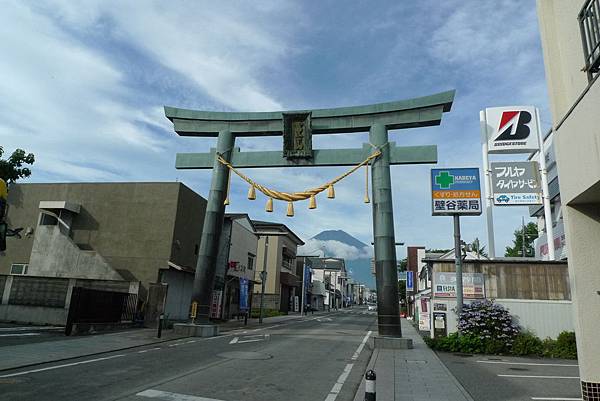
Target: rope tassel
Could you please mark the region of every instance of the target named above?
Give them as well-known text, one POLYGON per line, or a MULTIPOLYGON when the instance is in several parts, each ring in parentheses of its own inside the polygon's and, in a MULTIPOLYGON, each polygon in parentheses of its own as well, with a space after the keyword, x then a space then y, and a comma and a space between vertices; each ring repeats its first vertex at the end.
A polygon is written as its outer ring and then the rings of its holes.
POLYGON ((331 199, 335 198, 335 192, 334 187, 333 185, 329 185, 328 188, 327 196, 330 200, 331 199))
POLYGON ((294 215, 294 209, 293 202, 288 202, 287 209, 286 217, 293 217, 294 215))
POLYGON ((247 198, 250 200, 255 200, 256 198, 256 194, 255 187, 251 185, 248 192, 247 198))
POLYGON ((365 190, 364 203, 370 203, 369 194, 369 181, 368 168, 368 164, 366 164, 365 167, 366 174, 365 175, 366 180, 365 181, 365 190))
POLYGON ((227 172, 228 175, 227 180, 227 184, 226 197, 224 201, 224 205, 226 206, 230 204, 229 196, 231 179, 231 171, 229 168, 227 172))
POLYGON ((267 201, 266 208, 265 206, 265 211, 271 213, 269 212, 273 212, 273 199, 271 198, 270 197, 267 201))
POLYGON ((309 209, 315 209, 317 208, 315 196, 313 195, 310 196, 309 205, 309 209))

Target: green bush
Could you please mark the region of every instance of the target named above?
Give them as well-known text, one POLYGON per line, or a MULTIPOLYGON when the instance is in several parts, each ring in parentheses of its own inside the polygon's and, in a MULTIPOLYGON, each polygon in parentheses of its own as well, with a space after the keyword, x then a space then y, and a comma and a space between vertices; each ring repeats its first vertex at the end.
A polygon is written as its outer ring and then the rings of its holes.
POLYGON ((561 332, 555 341, 551 356, 557 358, 573 359, 577 359, 577 351, 575 333, 565 331, 561 332))
MULTIPOLYGON (((264 309, 263 312, 263 316, 264 318, 278 316, 284 315, 286 314, 275 309, 264 309)), ((252 308, 250 317, 253 318, 259 318, 260 314, 260 309, 253 309, 252 308)))
POLYGON ((543 355, 544 347, 543 342, 538 337, 533 334, 529 332, 520 333, 514 340, 512 347, 512 354, 519 356, 534 355, 543 355))
POLYGON ((445 337, 433 339, 426 339, 426 343, 433 349, 448 352, 474 353, 495 354, 506 353, 510 350, 508 350, 505 342, 501 340, 487 338, 471 334, 459 335, 459 333, 453 333, 445 337))

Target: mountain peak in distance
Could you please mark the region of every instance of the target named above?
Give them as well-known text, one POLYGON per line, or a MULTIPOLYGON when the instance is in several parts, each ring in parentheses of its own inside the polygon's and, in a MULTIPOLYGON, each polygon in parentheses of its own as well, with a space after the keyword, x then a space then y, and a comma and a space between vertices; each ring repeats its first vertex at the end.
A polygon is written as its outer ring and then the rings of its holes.
POLYGON ((324 241, 330 241, 332 240, 341 242, 348 245, 360 249, 369 246, 342 230, 325 230, 311 238, 314 239, 324 241))

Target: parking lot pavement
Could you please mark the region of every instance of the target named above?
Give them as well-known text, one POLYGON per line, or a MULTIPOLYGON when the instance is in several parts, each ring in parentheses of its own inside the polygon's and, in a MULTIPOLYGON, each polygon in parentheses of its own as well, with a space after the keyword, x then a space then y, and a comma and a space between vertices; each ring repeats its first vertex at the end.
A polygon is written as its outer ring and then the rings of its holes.
POLYGON ((19 324, 0 323, 0 347, 12 346, 16 345, 41 342, 63 340, 69 338, 64 336, 64 327, 50 326, 35 326, 19 324))
POLYGON ((581 400, 579 373, 577 360, 569 360, 480 355, 445 353, 439 352, 438 356, 451 372, 460 382, 476 401, 510 401, 535 400, 570 401, 581 400))

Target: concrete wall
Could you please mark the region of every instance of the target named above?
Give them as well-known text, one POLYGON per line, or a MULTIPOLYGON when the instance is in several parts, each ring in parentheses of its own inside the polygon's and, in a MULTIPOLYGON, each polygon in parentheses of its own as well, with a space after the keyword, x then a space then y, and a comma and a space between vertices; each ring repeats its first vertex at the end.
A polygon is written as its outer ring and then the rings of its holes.
MULTIPOLYGON (((592 383, 600 384, 600 366, 596 352, 600 347, 600 296, 597 292, 600 288, 600 272, 598 268, 598 245, 600 241, 600 84, 598 78, 590 82, 586 73, 581 71, 584 61, 581 34, 577 16, 585 2, 584 0, 538 0, 538 13, 548 88, 553 116, 554 137, 563 211, 574 310, 580 373, 583 388, 590 388, 592 383)), ((588 399, 584 391, 583 399, 588 399)))
POLYGON ((540 338, 556 338, 562 331, 574 331, 573 312, 573 306, 571 301, 550 301, 528 300, 497 299, 496 302, 505 306, 523 329, 531 331, 540 338))
POLYGON ((40 225, 37 229, 29 263, 28 275, 37 276, 98 279, 107 280, 123 280, 119 273, 114 270, 97 252, 81 250, 69 237, 62 233, 58 226, 44 226, 40 225))
POLYGON ((196 249, 199 249, 200 241, 204 220, 207 201, 202 197, 184 185, 180 185, 177 202, 177 211, 173 236, 173 245, 170 260, 177 265, 189 267, 195 269, 198 255, 196 249))
MULTIPOLYGON (((282 245, 279 236, 260 236, 257 247, 257 269, 255 273, 255 280, 260 282, 260 273, 263 269, 263 265, 266 267, 267 277, 265 288, 265 293, 274 294, 280 294, 280 269, 282 256, 281 253, 282 245), (264 265, 265 261, 265 247, 267 248, 266 257, 266 265, 264 265), (268 244, 265 246, 266 238, 268 238, 268 244)), ((258 292, 262 291, 260 286, 255 286, 254 291, 258 292)))
POLYGON ((162 282, 168 283, 167 298, 165 309, 165 314, 169 320, 187 320, 189 316, 189 307, 192 294, 194 274, 171 270, 164 270, 162 273, 162 282))

